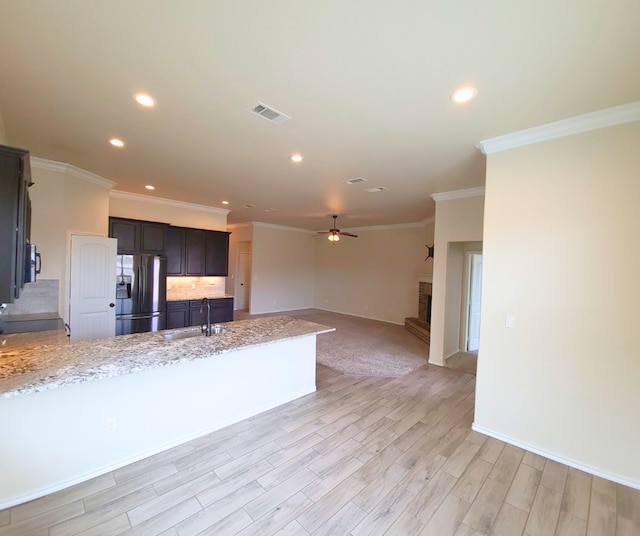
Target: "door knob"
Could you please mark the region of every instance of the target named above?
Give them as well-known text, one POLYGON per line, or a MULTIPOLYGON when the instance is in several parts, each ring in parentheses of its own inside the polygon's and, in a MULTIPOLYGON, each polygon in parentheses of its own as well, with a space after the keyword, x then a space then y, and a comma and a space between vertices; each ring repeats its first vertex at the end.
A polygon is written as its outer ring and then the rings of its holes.
POLYGON ((110 307, 112 308, 116 306, 115 305, 114 303, 110 303, 109 306, 110 307))

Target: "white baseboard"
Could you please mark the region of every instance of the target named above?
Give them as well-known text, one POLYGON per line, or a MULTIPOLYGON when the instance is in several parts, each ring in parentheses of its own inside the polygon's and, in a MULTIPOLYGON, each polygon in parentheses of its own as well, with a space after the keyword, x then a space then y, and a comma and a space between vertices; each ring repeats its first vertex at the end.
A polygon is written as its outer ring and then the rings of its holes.
POLYGON ((397 325, 403 326, 405 321, 399 322, 394 322, 390 320, 358 314, 354 314, 353 312, 346 312, 338 310, 331 309, 314 306, 313 308, 324 311, 328 312, 332 312, 340 314, 373 320, 387 323, 397 325))
POLYGON ((494 431, 473 423, 471 429, 517 447, 521 448, 544 457, 590 474, 636 489, 640 490, 640 482, 631 480, 619 475, 606 472, 598 469, 555 454, 503 435, 494 431))

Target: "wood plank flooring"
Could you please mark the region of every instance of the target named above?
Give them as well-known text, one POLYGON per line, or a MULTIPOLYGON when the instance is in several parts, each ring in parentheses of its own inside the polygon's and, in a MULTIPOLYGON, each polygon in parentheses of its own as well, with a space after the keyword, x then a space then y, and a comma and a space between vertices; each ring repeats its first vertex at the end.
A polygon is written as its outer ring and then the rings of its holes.
POLYGON ((628 536, 640 534, 640 492, 587 474, 472 431, 475 377, 456 370, 427 366, 399 379, 344 376, 320 365, 317 392, 260 415, 71 488, 0 512, 0 536, 142 535, 146 536, 245 535, 427 535, 628 536))

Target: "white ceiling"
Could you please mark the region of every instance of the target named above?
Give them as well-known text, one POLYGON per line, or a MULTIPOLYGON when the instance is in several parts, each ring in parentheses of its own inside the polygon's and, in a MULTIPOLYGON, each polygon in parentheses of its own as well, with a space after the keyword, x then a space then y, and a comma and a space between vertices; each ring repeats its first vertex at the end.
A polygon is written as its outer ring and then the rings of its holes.
POLYGON ((343 228, 416 222, 433 215, 432 193, 483 185, 485 161, 476 146, 480 140, 640 99, 640 3, 636 0, 541 0, 537 2, 450 0, 273 0, 171 0, 3 0, 0 11, 0 110, 10 144, 31 150, 31 155, 72 164, 116 182, 117 190, 148 194, 143 185, 153 183, 157 189, 149 195, 220 207, 222 199, 230 201, 229 223, 259 221, 316 230, 329 228, 333 212, 343 228), (260 100, 293 118, 279 127, 246 112, 260 100), (476 101, 460 106, 448 100, 452 90, 466 83, 477 86, 476 101), (153 110, 141 109, 132 99, 133 92, 144 90, 159 102, 153 110), (105 142, 114 135, 127 141, 126 149, 117 150, 105 142), (294 151, 304 154, 304 162, 295 166, 287 159, 294 151), (376 186, 388 186, 388 191, 372 194, 363 189, 376 186), (367 183, 348 185, 342 181, 361 176, 367 183))

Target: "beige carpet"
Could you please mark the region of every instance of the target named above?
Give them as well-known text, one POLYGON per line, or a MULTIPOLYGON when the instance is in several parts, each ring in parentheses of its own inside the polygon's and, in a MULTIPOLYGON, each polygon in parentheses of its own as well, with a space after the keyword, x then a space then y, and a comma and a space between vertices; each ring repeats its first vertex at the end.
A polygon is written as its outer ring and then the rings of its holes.
MULTIPOLYGON (((429 346, 408 332, 403 326, 315 309, 306 309, 279 313, 334 327, 337 331, 317 336, 317 362, 345 374, 354 375, 390 377, 399 377, 427 364, 429 346)), ((236 311, 233 319, 237 320, 261 315, 249 315, 241 311, 236 311)))

